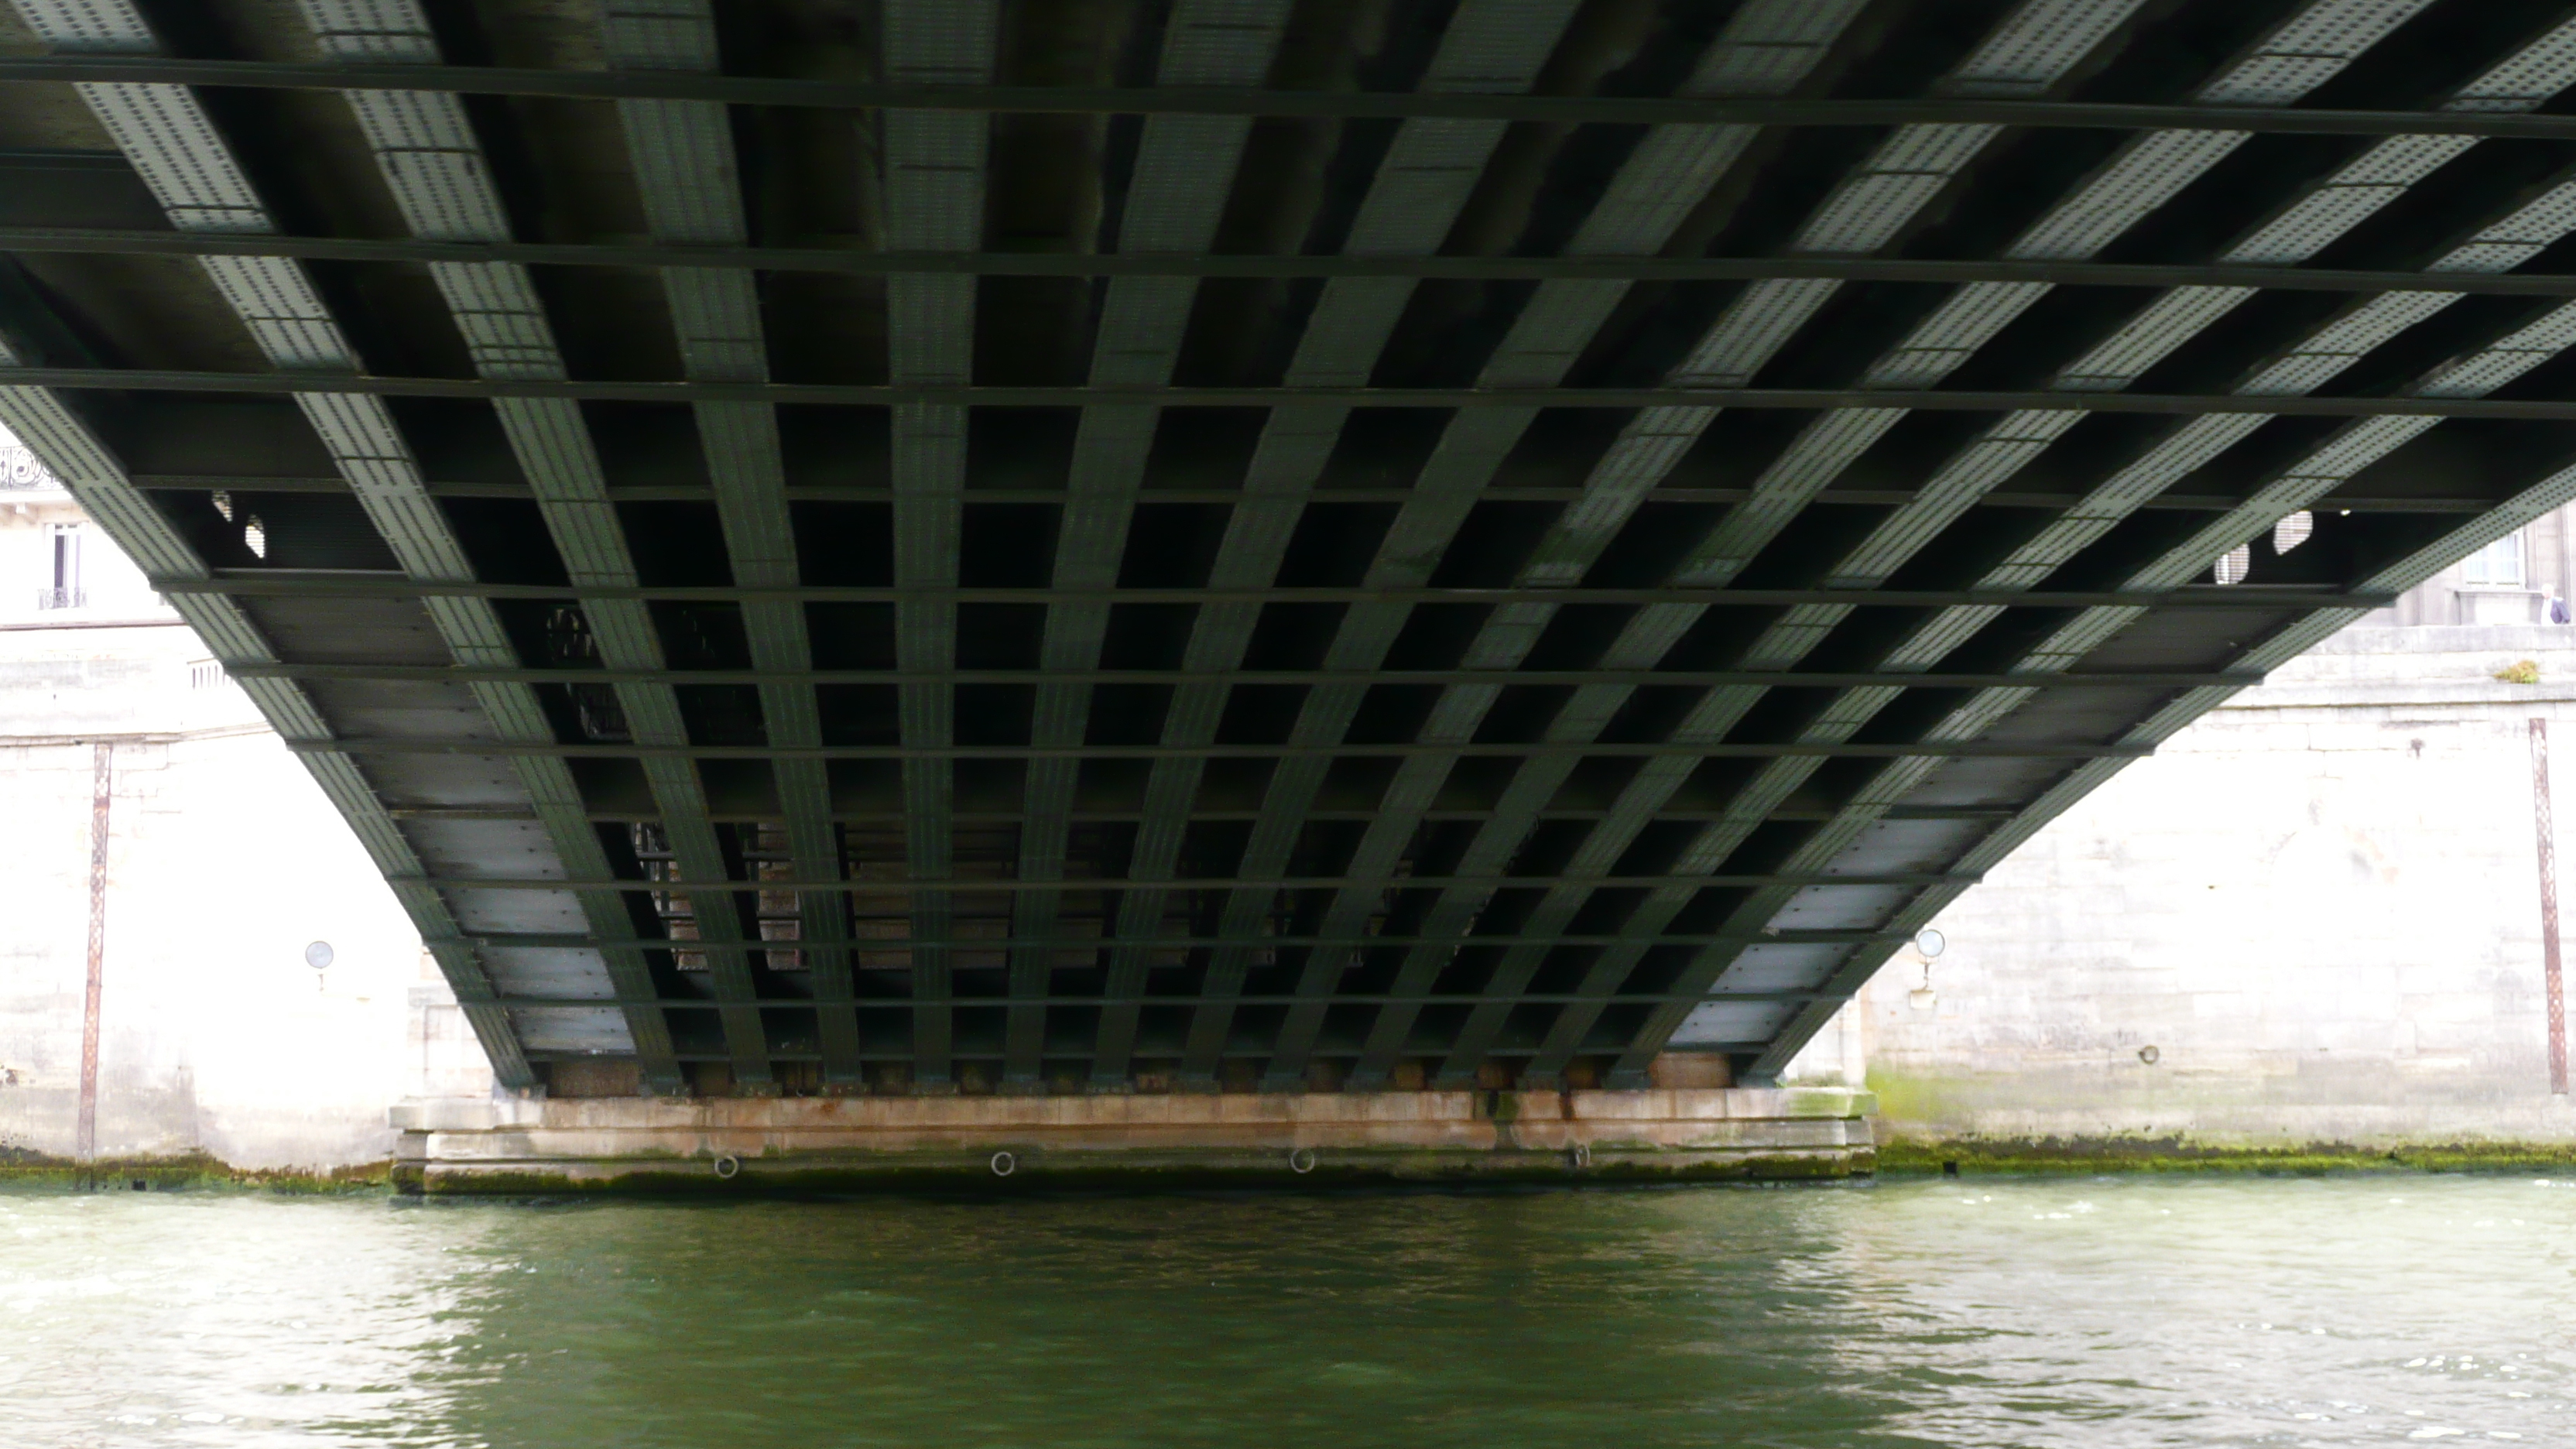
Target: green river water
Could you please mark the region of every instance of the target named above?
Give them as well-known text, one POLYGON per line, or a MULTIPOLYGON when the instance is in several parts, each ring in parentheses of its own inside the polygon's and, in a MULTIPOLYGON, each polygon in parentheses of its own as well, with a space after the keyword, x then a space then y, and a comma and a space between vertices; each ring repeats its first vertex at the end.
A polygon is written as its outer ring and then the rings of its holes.
POLYGON ((2388 1174, 2318 1178, 1921 1179, 1800 1188, 706 1203, 466 1203, 205 1193, 0 1193, 0 1445, 846 1446, 1699 1445, 2346 1445, 2442 1440, 2576 1446, 2576 1182, 2388 1174))

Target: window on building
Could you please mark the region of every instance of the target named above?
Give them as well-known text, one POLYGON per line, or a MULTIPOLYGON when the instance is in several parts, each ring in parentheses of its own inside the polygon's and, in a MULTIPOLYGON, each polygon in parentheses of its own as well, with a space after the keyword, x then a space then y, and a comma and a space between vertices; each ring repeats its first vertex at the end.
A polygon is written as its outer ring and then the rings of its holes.
POLYGON ((2472 585, 2520 587, 2525 581, 2523 534, 2518 530, 2487 545, 2471 555, 2463 564, 2463 582, 2472 585))
POLYGON ((85 607, 82 561, 84 530, 77 524, 50 525, 47 530, 49 581, 39 592, 39 608, 69 609, 85 607))

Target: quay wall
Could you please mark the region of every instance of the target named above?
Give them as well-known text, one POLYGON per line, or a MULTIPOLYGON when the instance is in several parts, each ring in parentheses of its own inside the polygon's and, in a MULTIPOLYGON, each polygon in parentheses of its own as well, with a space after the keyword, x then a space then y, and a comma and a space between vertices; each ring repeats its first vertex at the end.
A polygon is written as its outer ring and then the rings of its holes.
POLYGON ((244 1170, 319 1171, 391 1159, 398 1139, 386 1116, 390 1103, 425 1091, 489 1093, 490 1074, 407 919, 336 811, 239 690, 212 671, 194 635, 171 618, 108 626, 0 631, 0 1155, 70 1158, 75 1148, 88 960, 93 793, 98 745, 111 749, 96 1113, 96 1152, 103 1159, 207 1158, 244 1170), (316 940, 333 948, 328 969, 310 968, 304 952, 316 940))
POLYGON ((2213 712, 2060 817, 1941 915, 1946 950, 1932 962, 1902 950, 1791 1068, 1790 1080, 1865 1082, 1878 1095, 1882 1138, 1897 1143, 2069 1148, 2079 1152, 2576 1144, 2576 1111, 2551 1091, 2530 721, 2548 730, 2562 898, 2576 879, 2576 629, 2544 625, 2350 629, 2213 712), (2534 684, 2496 679, 2526 661, 2537 668, 2534 684))

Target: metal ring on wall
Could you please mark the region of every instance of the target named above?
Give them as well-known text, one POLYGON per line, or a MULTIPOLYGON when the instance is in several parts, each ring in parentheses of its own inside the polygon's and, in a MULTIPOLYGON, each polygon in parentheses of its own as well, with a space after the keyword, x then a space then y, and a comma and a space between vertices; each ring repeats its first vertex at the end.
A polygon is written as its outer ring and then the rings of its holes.
POLYGON ((1289 1164, 1293 1173, 1304 1175, 1313 1171, 1317 1161, 1313 1148, 1299 1148, 1291 1151, 1289 1155, 1289 1164))
POLYGON ((729 1180, 740 1174, 741 1166, 737 1157, 730 1155, 717 1157, 713 1165, 714 1174, 720 1179, 729 1180))
POLYGON ((1587 1168, 1591 1165, 1591 1149, 1588 1143, 1575 1143, 1567 1149, 1568 1166, 1578 1169, 1587 1168))
POLYGON ((1016 1157, 1008 1151, 995 1152, 990 1160, 991 1171, 998 1177, 1008 1177, 1016 1171, 1016 1157))

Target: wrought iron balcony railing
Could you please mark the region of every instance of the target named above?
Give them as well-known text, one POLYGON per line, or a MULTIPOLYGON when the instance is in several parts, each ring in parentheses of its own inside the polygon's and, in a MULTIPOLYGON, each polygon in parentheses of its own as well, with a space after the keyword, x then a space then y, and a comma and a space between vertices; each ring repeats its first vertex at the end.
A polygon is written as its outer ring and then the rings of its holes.
POLYGON ((24 490, 57 489, 62 486, 31 449, 21 445, 0 446, 0 490, 24 490))

